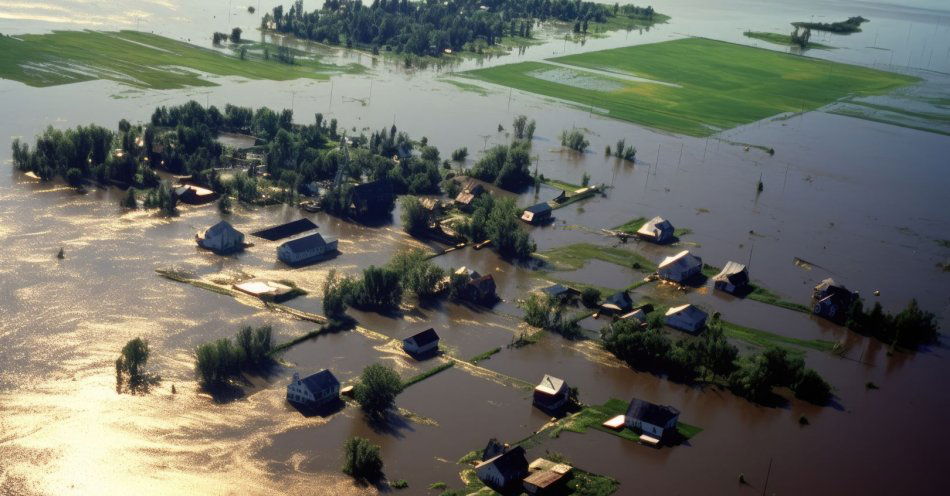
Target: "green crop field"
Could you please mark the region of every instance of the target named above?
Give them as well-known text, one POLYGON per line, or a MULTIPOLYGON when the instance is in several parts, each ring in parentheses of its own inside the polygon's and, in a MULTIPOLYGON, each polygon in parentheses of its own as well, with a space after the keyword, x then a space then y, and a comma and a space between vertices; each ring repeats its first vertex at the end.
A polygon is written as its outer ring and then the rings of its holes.
POLYGON ((252 51, 245 60, 210 49, 203 48, 156 35, 133 31, 108 32, 88 31, 58 31, 42 35, 0 36, 0 78, 15 80, 34 87, 45 87, 99 79, 108 79, 139 88, 172 89, 190 86, 212 86, 216 84, 203 78, 200 72, 220 76, 236 76, 253 79, 287 80, 301 78, 327 79, 331 72, 351 69, 318 63, 313 60, 298 58, 295 65, 284 64, 273 59, 267 60, 252 51))
POLYGON ((547 62, 525 62, 469 71, 461 75, 484 81, 563 100, 608 116, 668 131, 695 136, 704 136, 786 112, 813 110, 846 97, 883 94, 919 80, 914 77, 741 45, 700 38, 689 38, 665 42, 613 49, 554 58, 547 62))

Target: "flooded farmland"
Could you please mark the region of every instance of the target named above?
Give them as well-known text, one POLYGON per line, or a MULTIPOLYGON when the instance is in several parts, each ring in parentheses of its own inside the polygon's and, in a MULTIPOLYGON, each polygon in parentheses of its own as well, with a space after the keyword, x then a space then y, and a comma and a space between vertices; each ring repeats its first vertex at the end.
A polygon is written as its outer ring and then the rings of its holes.
MULTIPOLYGON (((120 208, 121 190, 94 188, 82 195, 58 181, 42 182, 11 167, 11 140, 31 141, 48 126, 65 128, 95 123, 112 129, 121 118, 145 123, 156 106, 186 103, 292 108, 296 121, 309 123, 318 111, 355 133, 397 126, 414 137, 425 136, 446 155, 463 146, 470 150, 469 167, 487 147, 508 142, 511 120, 520 113, 538 121, 532 153, 541 174, 560 181, 609 185, 604 194, 554 210, 553 224, 529 228, 540 252, 581 242, 632 251, 655 262, 686 248, 716 267, 731 259, 748 265, 752 280, 789 301, 808 305, 813 285, 829 275, 894 313, 913 297, 946 328, 950 318, 950 251, 949 136, 823 110, 767 119, 701 139, 661 133, 560 102, 498 86, 459 87, 457 71, 696 35, 781 50, 742 35, 744 30, 787 32, 793 20, 833 21, 860 14, 871 19, 860 34, 815 36, 835 50, 811 50, 809 56, 914 75, 925 80, 915 97, 947 98, 950 67, 950 12, 940 0, 914 0, 906 3, 665 0, 654 8, 671 16, 670 23, 568 43, 551 30, 548 41, 502 56, 414 68, 359 52, 311 46, 325 63, 366 65, 368 73, 279 82, 208 76, 217 86, 148 92, 105 80, 38 88, 0 78, 0 396, 0 495, 171 494, 375 494, 389 489, 357 484, 341 472, 340 446, 350 436, 361 435, 380 445, 387 478, 407 480, 406 494, 437 494, 433 482, 460 488, 458 459, 494 437, 512 443, 530 436, 550 418, 531 406, 531 385, 549 372, 577 387, 585 404, 637 397, 675 406, 701 433, 684 445, 656 450, 595 430, 545 437, 528 455, 561 452, 579 468, 614 478, 622 484, 616 494, 942 494, 947 437, 940 425, 950 412, 946 340, 910 354, 810 315, 702 289, 683 292, 650 284, 633 291, 634 300, 690 302, 720 313, 729 322, 792 338, 840 343, 840 353, 805 350, 804 360, 835 387, 831 405, 817 407, 780 388, 775 405, 757 405, 715 385, 699 387, 627 367, 593 340, 569 341, 551 333, 524 347, 508 346, 526 329, 516 302, 554 279, 620 290, 639 282, 644 272, 595 259, 576 270, 553 271, 504 260, 490 250, 461 249, 433 259, 445 269, 465 266, 495 277, 501 302, 490 309, 448 302, 404 307, 392 314, 350 311, 360 327, 307 340, 289 349, 270 373, 252 377, 232 395, 217 399, 199 389, 194 372, 194 349, 201 343, 232 336, 242 326, 272 325, 283 343, 319 326, 242 297, 236 298, 164 279, 154 270, 176 268, 208 280, 245 275, 291 281, 311 293, 286 303, 293 309, 321 313, 320 288, 331 269, 352 276, 371 265, 385 265, 399 250, 427 246, 402 231, 399 207, 383 226, 365 226, 287 206, 237 207, 227 220, 246 233, 305 216, 341 243, 338 258, 292 270, 275 258, 276 242, 260 240, 240 255, 222 257, 197 249, 193 236, 223 218, 213 206, 185 206, 174 219, 120 208), (285 387, 295 371, 306 375, 328 367, 347 386, 371 363, 387 363, 406 379, 453 358, 463 360, 498 347, 500 352, 474 366, 462 363, 405 389, 385 426, 372 425, 352 403, 327 416, 304 416, 285 401, 285 387), (114 361, 123 344, 140 335, 153 348, 149 366, 162 379, 147 395, 116 394, 114 361), (675 247, 623 242, 602 233, 635 218, 662 215, 684 232, 675 247), (446 356, 419 362, 409 359, 394 341, 429 327, 438 329, 446 356), (592 148, 582 155, 560 147, 562 130, 584 128, 592 148), (603 149, 622 137, 638 148, 636 164, 604 156, 603 149)), ((262 13, 281 2, 261 1, 256 16, 244 4, 187 0, 145 1, 125 12, 106 1, 0 2, 0 33, 7 35, 66 29, 137 29, 210 46, 210 33, 240 26, 254 34, 262 13)), ((550 188, 518 194, 522 207, 555 196, 550 188)), ((597 331, 606 320, 586 319, 583 327, 597 331)))

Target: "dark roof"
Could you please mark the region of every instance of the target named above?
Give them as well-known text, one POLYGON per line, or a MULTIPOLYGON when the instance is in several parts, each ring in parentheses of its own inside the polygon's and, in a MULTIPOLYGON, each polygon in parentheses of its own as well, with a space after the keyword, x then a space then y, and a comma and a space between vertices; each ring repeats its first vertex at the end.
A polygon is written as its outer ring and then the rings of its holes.
POLYGON ((610 303, 615 305, 623 309, 631 309, 633 302, 629 295, 626 291, 621 291, 608 297, 605 301, 605 303, 610 303))
POLYGON ((495 457, 504 452, 506 448, 495 438, 491 438, 483 451, 481 460, 484 461, 495 457))
POLYGON ((319 248, 324 246, 328 243, 319 232, 314 234, 289 241, 281 245, 281 247, 288 247, 292 252, 304 251, 315 248, 319 248))
POLYGON ((424 346, 431 343, 440 340, 439 336, 433 328, 428 329, 407 338, 407 340, 411 339, 419 346, 424 346))
POLYGON ((479 278, 474 279, 468 283, 477 288, 482 292, 495 292, 496 286, 492 275, 488 274, 479 278))
POLYGON ((526 212, 530 212, 536 214, 548 212, 551 212, 552 210, 551 206, 547 203, 540 203, 530 206, 525 209, 526 212))
POLYGON ((544 289, 540 290, 547 295, 555 297, 561 296, 567 294, 576 294, 579 292, 572 288, 559 284, 555 284, 544 289))
POLYGON ((392 185, 389 181, 383 180, 372 181, 354 186, 351 190, 352 197, 352 202, 359 208, 365 209, 361 214, 373 215, 380 214, 379 210, 383 210, 392 204, 394 193, 392 185))
POLYGON ((509 480, 522 477, 528 471, 528 463, 525 456, 525 451, 523 447, 518 446, 486 462, 493 464, 505 479, 509 480))
POLYGON ((749 282, 748 271, 746 266, 733 261, 729 261, 718 274, 713 277, 713 280, 717 282, 728 282, 734 285, 743 285, 749 282))
POLYGON ((654 404, 647 401, 634 398, 630 403, 626 415, 635 418, 653 425, 662 426, 681 413, 674 407, 654 404))
POLYGON ((292 222, 275 226, 256 232, 252 233, 254 236, 273 241, 285 238, 311 230, 316 229, 318 226, 308 219, 303 218, 292 222))
POLYGON ((339 386, 339 382, 335 376, 329 370, 325 369, 312 375, 302 379, 302 383, 311 391, 322 391, 330 388, 339 386))

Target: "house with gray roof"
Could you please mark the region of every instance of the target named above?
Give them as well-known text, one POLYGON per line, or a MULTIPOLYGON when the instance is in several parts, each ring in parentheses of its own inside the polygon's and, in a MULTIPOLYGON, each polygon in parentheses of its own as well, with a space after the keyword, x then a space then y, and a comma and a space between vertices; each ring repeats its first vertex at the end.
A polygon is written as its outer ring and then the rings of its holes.
POLYGON ((671 406, 659 405, 640 399, 634 398, 630 403, 625 416, 625 425, 630 428, 641 432, 657 439, 662 439, 675 431, 680 413, 677 409, 671 406))
POLYGON ((503 492, 521 489, 522 481, 528 474, 528 464, 523 447, 517 446, 480 463, 475 466, 476 476, 484 483, 490 487, 503 492))
POLYGON ((440 338, 433 327, 403 339, 403 349, 408 353, 412 355, 423 355, 438 350, 440 338))
POLYGON ((731 294, 735 294, 741 292, 748 287, 749 281, 749 276, 748 271, 745 265, 729 260, 719 273, 713 277, 714 284, 714 288, 731 294))
POLYGON ((669 242, 673 240, 675 230, 673 226, 669 221, 657 216, 643 224, 636 233, 639 238, 656 243, 661 244, 669 242))
POLYGON ((277 251, 278 259, 289 265, 301 265, 329 258, 337 253, 338 241, 333 238, 324 238, 319 232, 311 235, 299 238, 283 243, 278 247, 277 251))
POLYGON ((336 377, 329 370, 324 369, 308 377, 301 379, 298 373, 294 373, 292 382, 287 387, 287 391, 286 396, 288 401, 303 406, 317 406, 325 404, 338 399, 340 388, 340 384, 336 377))
POLYGON ((675 255, 664 258, 658 266, 657 274, 662 279, 679 283, 686 281, 691 278, 700 274, 703 266, 702 258, 691 254, 688 250, 683 250, 675 255))

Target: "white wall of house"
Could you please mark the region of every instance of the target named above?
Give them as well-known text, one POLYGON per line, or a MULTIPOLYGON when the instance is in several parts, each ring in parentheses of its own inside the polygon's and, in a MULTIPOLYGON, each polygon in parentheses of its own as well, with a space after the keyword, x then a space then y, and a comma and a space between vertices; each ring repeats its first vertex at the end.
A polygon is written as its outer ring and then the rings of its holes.
POLYGON ((227 230, 223 230, 211 236, 206 236, 202 242, 203 246, 206 248, 214 250, 223 251, 229 250, 243 244, 244 238, 243 234, 235 231, 227 230))
POLYGON ((315 257, 323 255, 337 249, 337 240, 333 240, 319 247, 301 251, 294 251, 287 245, 283 245, 278 248, 278 258, 287 263, 295 263, 315 257))
POLYGON ((404 351, 411 353, 419 355, 423 354, 428 353, 437 349, 440 341, 434 341, 427 344, 421 347, 416 344, 415 340, 408 339, 403 342, 404 351))
POLYGON ((307 403, 315 401, 315 397, 307 387, 303 385, 303 381, 296 381, 287 386, 287 400, 299 403, 307 403))

